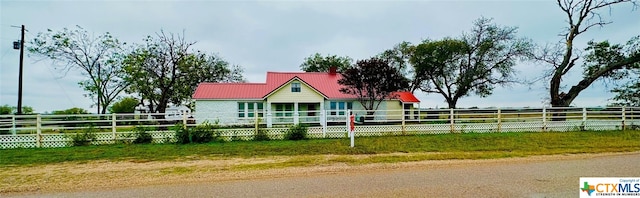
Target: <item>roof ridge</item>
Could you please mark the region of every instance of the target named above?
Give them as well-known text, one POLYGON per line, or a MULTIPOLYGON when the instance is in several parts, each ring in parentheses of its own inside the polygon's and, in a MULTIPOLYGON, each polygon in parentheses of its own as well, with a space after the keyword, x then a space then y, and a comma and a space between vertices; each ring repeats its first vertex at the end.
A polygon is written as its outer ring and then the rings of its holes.
POLYGON ((256 83, 240 82, 203 82, 199 84, 201 84, 218 85, 216 84, 229 85, 266 85, 266 83, 256 83))
POLYGON ((281 74, 330 74, 327 72, 303 72, 305 71, 298 72, 279 72, 269 71, 266 73, 281 74))

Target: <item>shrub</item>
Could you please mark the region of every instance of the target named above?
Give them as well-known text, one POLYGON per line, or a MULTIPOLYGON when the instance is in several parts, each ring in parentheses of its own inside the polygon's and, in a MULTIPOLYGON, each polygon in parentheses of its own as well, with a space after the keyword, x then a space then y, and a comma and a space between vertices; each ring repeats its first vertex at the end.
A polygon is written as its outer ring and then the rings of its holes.
POLYGON ((258 128, 258 129, 255 135, 253 140, 256 141, 268 141, 272 139, 267 135, 267 130, 263 128, 258 128))
POLYGON ((215 125, 207 124, 209 123, 205 123, 192 128, 191 134, 191 142, 194 143, 206 143, 210 142, 214 140, 215 125))
POLYGON ((262 119, 260 118, 259 117, 257 123, 255 123, 255 134, 253 140, 256 141, 269 141, 272 139, 268 136, 267 132, 268 132, 264 127, 264 125, 260 124, 260 123, 262 119))
POLYGON ((303 140, 307 139, 307 127, 303 125, 299 124, 298 124, 290 127, 285 137, 288 140, 303 140))
POLYGON ((178 123, 173 128, 174 132, 175 130, 175 135, 176 143, 181 144, 187 144, 191 142, 189 131, 190 130, 183 125, 184 124, 178 123))
POLYGON ((153 139, 150 133, 146 132, 150 130, 149 128, 144 127, 140 126, 136 126, 134 129, 135 135, 135 140, 132 142, 135 144, 146 144, 151 143, 153 139))
POLYGON ((71 136, 72 142, 71 142, 73 146, 86 146, 92 144, 90 143, 96 140, 96 135, 94 131, 94 127, 91 125, 84 129, 80 133, 76 133, 76 134, 71 136))
POLYGON ((213 125, 206 123, 196 126, 197 127, 185 128, 181 123, 174 125, 173 130, 176 131, 175 137, 176 139, 176 143, 182 144, 195 143, 207 143, 219 139, 220 134, 216 132, 217 125, 213 125))

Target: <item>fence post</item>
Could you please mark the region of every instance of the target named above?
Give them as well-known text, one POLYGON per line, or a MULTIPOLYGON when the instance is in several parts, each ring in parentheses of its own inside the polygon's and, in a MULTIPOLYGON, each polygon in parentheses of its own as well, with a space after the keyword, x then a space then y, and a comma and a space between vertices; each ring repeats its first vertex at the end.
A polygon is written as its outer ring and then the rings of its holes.
POLYGON ((350 130, 350 123, 349 116, 350 110, 346 109, 348 110, 345 110, 345 125, 348 136, 349 137, 351 137, 351 134, 349 128, 350 130))
POLYGON ((418 103, 418 123, 421 124, 421 112, 420 103, 418 103))
POLYGON ((587 113, 587 112, 585 107, 583 107, 582 110, 582 123, 581 130, 584 131, 586 130, 587 113))
MULTIPOLYGON (((182 118, 182 122, 185 127, 188 123, 187 122, 187 115, 185 110, 182 114, 183 115, 182 118)), ((253 114, 256 115, 258 114, 253 114)))
POLYGON ((449 115, 450 121, 450 132, 453 133, 454 133, 454 110, 452 107, 450 110, 450 117, 449 115))
POLYGON ((499 107, 497 110, 497 132, 501 132, 501 110, 499 107))
POLYGON ((36 126, 37 132, 36 141, 36 145, 39 149, 42 145, 42 139, 41 122, 41 116, 42 115, 38 114, 36 116, 36 126))
POLYGON ((111 117, 112 123, 112 134, 114 143, 118 142, 117 141, 116 130, 117 132, 116 128, 117 124, 116 123, 116 114, 114 113, 112 113, 112 119, 111 117))
POLYGON ((255 125, 254 140, 256 136, 259 132, 259 118, 257 109, 254 109, 254 116, 255 120, 254 121, 255 125))
POLYGON ((12 135, 16 135, 16 119, 15 115, 12 115, 12 135))
POLYGON ((626 106, 623 106, 622 109, 622 127, 621 127, 623 131, 626 130, 626 106))
POLYGON ((403 108, 401 115, 402 115, 402 135, 406 135, 406 127, 405 123, 406 119, 406 116, 411 116, 411 114, 407 115, 405 115, 405 112, 403 108))
POLYGON ((542 123, 543 121, 542 131, 545 132, 547 127, 545 126, 547 125, 546 120, 546 106, 543 106, 542 113, 542 123))
POLYGON ((322 129, 323 138, 326 138, 326 131, 327 127, 326 116, 326 110, 322 109, 324 110, 320 110, 321 121, 322 129))

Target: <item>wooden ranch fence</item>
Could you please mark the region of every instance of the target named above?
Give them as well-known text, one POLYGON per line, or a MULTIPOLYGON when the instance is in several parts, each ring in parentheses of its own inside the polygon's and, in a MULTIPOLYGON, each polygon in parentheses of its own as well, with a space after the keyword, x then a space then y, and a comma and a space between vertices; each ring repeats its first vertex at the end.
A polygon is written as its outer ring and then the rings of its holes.
MULTIPOLYGON (((410 113, 404 112, 376 111, 373 115, 393 114, 404 116, 382 117, 371 119, 362 118, 355 128, 355 136, 374 136, 420 134, 509 132, 585 131, 590 130, 640 130, 640 107, 571 108, 532 108, 510 109, 426 109, 410 113)), ((124 141, 129 141, 135 138, 134 127, 147 127, 155 143, 165 143, 175 141, 173 129, 177 123, 189 127, 197 126, 196 121, 203 118, 194 118, 187 115, 168 117, 163 114, 113 114, 97 115, 93 114, 83 115, 42 115, 0 115, 0 149, 19 148, 44 148, 69 146, 72 136, 84 130, 93 130, 97 139, 91 144, 112 144, 124 141)), ((262 122, 263 118, 239 119, 233 123, 218 124, 217 132, 225 141, 242 140, 251 140, 256 133, 256 129, 264 130, 272 139, 282 139, 288 130, 287 126, 294 123, 280 123, 269 128, 262 122)), ((346 112, 333 115, 327 111, 288 120, 307 120, 309 138, 345 138, 347 129, 346 124, 346 112)), ((355 114, 366 116, 366 112, 359 111, 355 114)), ((297 112, 289 115, 298 115, 297 112)))

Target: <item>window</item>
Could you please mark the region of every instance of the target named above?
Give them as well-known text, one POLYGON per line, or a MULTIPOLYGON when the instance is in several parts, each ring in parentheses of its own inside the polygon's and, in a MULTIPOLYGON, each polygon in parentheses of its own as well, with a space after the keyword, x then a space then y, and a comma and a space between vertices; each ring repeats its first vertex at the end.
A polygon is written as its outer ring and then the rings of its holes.
POLYGON ((241 118, 251 118, 255 116, 255 115, 256 110, 258 113, 258 117, 263 117, 264 113, 263 112, 263 103, 261 102, 238 102, 238 117, 241 118))
POLYGON ((352 102, 330 102, 330 115, 345 115, 345 110, 348 109, 352 109, 352 102))
POLYGON ((255 106, 254 103, 248 103, 248 117, 254 117, 255 110, 254 107, 255 106))
POLYGON ((276 117, 289 117, 293 116, 293 104, 289 103, 286 103, 282 104, 275 104, 276 110, 276 117))
POLYGON ((291 92, 301 92, 301 87, 300 83, 296 82, 295 82, 291 84, 291 92))
POLYGON ((245 104, 247 103, 243 102, 239 102, 238 105, 238 117, 245 117, 246 110, 245 108, 245 104))
POLYGON ((257 103, 258 118, 259 117, 264 117, 264 112, 263 103, 257 103))

